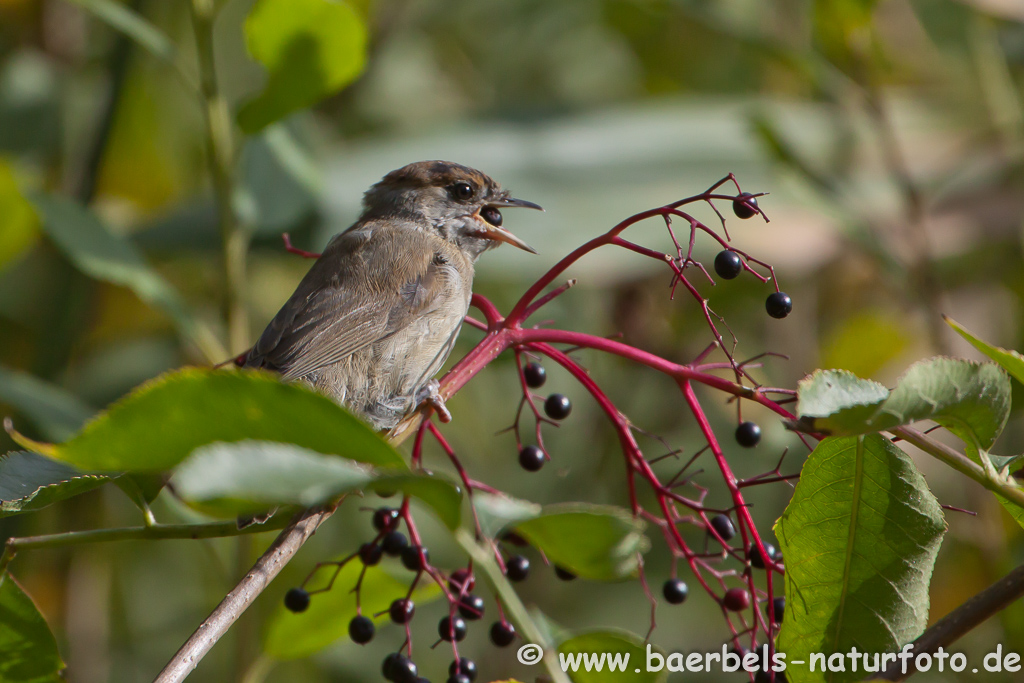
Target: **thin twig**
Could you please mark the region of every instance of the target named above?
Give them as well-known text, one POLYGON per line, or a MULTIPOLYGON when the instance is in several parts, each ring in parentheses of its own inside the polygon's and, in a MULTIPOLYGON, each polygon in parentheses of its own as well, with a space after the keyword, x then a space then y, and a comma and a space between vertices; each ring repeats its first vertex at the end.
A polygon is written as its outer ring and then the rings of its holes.
POLYGON ((153 683, 177 683, 184 680, 195 668, 198 663, 226 632, 245 610, 262 592, 323 522, 333 514, 334 508, 313 508, 297 515, 245 576, 192 635, 155 679, 153 683))
POLYGON ((225 537, 251 534, 280 529, 284 526, 284 517, 280 519, 272 518, 265 524, 249 526, 239 529, 236 521, 199 524, 182 524, 178 525, 160 524, 137 527, 111 528, 69 532, 35 536, 13 537, 7 540, 4 551, 0 558, 0 574, 4 571, 17 552, 27 550, 60 547, 83 544, 135 540, 202 539, 225 537))
POLYGON ((206 123, 206 154, 216 201, 222 244, 225 285, 223 307, 228 326, 230 351, 236 353, 247 346, 249 335, 248 311, 246 304, 246 267, 249 233, 238 221, 233 207, 235 148, 232 120, 226 99, 219 89, 214 58, 213 31, 216 9, 213 0, 191 0, 192 21, 196 44, 196 52, 200 73, 200 87, 204 101, 204 111, 206 123))
POLYGON ((914 662, 917 654, 937 652, 938 648, 948 646, 992 616, 999 612, 1024 595, 1024 565, 1020 565, 1000 580, 969 599, 953 611, 926 630, 923 634, 912 643, 912 650, 914 657, 910 659, 910 664, 904 673, 901 665, 894 662, 883 671, 873 676, 868 680, 902 681, 917 672, 914 662))
MULTIPOLYGON (((956 450, 910 427, 900 427, 892 430, 892 433, 964 474, 991 491, 1020 506, 1024 506, 1024 489, 1017 487, 1010 476, 1001 480, 989 463, 988 470, 956 450)), ((982 457, 988 459, 983 453, 982 457)))

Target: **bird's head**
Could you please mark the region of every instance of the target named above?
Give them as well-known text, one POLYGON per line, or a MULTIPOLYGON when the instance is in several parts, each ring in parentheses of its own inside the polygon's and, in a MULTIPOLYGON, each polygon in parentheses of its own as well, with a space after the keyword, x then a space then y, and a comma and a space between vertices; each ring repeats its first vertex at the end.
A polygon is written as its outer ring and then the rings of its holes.
POLYGON ((389 217, 403 218, 435 231, 442 237, 456 244, 474 260, 484 251, 505 242, 532 253, 537 252, 502 226, 501 208, 520 207, 542 210, 537 204, 513 198, 488 176, 477 170, 455 163, 440 161, 424 161, 407 165, 388 174, 365 193, 363 219, 389 217))

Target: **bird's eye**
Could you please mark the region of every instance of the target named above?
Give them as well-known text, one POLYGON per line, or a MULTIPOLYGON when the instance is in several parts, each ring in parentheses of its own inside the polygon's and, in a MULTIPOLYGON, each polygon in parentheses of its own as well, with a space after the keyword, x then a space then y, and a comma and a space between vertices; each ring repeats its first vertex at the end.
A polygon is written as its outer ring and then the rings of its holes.
POLYGON ((466 182, 457 182, 450 187, 451 194, 455 199, 466 200, 472 198, 474 191, 472 185, 466 182))
POLYGON ((496 227, 500 227, 502 225, 503 217, 499 210, 495 207, 487 206, 480 211, 480 216, 488 223, 496 227))

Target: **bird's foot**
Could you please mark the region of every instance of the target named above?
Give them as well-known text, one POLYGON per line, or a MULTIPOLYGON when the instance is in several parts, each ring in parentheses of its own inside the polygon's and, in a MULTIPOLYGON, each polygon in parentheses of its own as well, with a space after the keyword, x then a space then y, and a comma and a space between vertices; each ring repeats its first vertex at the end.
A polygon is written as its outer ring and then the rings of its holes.
POLYGON ((438 380, 432 379, 423 387, 418 391, 415 398, 417 406, 421 408, 426 404, 433 408, 442 423, 447 423, 451 422, 452 418, 450 411, 446 407, 444 400, 440 393, 440 384, 438 380))
POLYGON ((239 515, 236 520, 237 529, 241 530, 246 528, 255 524, 261 525, 266 523, 277 512, 278 508, 274 506, 274 508, 263 513, 250 515, 239 515))

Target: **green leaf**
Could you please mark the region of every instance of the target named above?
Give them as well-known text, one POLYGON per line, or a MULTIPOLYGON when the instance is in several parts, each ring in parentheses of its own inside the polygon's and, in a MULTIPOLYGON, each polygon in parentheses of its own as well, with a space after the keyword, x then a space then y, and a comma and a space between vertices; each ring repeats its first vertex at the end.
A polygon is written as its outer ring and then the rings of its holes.
POLYGON ((80 428, 96 411, 68 391, 28 374, 0 367, 0 401, 7 404, 18 411, 31 421, 46 438, 54 440, 66 439, 80 428))
POLYGON ((59 654, 55 639, 43 617, 31 599, 9 573, 0 574, 0 680, 5 683, 36 682, 43 680, 58 680, 56 673, 65 667, 59 654))
POLYGON ((407 469, 400 455, 374 430, 330 399, 298 383, 284 383, 270 373, 255 371, 232 371, 192 368, 168 373, 141 386, 102 413, 71 440, 55 446, 23 443, 28 448, 83 469, 103 471, 154 472, 173 468, 199 446, 219 441, 231 443, 246 440, 281 442, 385 468, 407 469))
POLYGON ((167 477, 166 473, 138 473, 124 474, 113 481, 137 507, 144 512, 148 510, 148 505, 154 501, 166 483, 167 477))
POLYGON ((369 488, 378 491, 398 491, 417 498, 430 507, 450 530, 458 528, 461 522, 461 507, 462 499, 461 488, 449 480, 432 473, 418 473, 394 474, 378 477, 369 488))
MULTIPOLYGON (((1019 352, 994 346, 980 340, 954 320, 944 316, 945 321, 959 334, 980 351, 989 357, 1019 382, 1024 383, 1024 357, 1019 352)), ((997 498, 1010 515, 1024 528, 1024 508, 997 494, 997 498)), ((997 470, 1001 470, 1010 466, 1024 456, 993 456, 989 456, 997 470)), ((969 455, 976 461, 980 461, 981 455, 969 448, 969 455)))
POLYGON ((25 452, 13 452, 0 457, 0 518, 18 513, 40 509, 55 502, 69 498, 106 483, 109 479, 105 476, 84 474, 68 466, 33 453, 25 452))
POLYGON ((959 334, 976 348, 990 358, 1020 382, 1024 384, 1024 355, 1014 350, 1009 350, 994 346, 982 341, 971 333, 958 323, 950 318, 945 317, 945 321, 959 334))
POLYGON ((140 251, 128 240, 112 232, 89 210, 66 198, 38 193, 30 197, 41 215, 44 230, 53 242, 80 271, 93 278, 129 288, 143 301, 165 312, 176 324, 180 331, 206 350, 213 350, 218 344, 207 330, 199 325, 178 294, 165 279, 149 267, 140 251))
POLYGON ((882 385, 858 378, 844 371, 818 371, 798 384, 799 427, 812 431, 839 436, 877 432, 928 419, 940 423, 976 450, 987 451, 1001 432, 1008 418, 1010 403, 1010 380, 997 365, 946 358, 934 358, 913 364, 890 393, 882 385))
POLYGON ((459 491, 452 483, 440 478, 423 474, 381 475, 367 465, 287 444, 255 441, 245 441, 233 444, 217 443, 201 447, 179 467, 172 480, 176 494, 203 511, 232 516, 262 511, 275 506, 291 505, 309 507, 325 502, 343 493, 364 488, 375 481, 387 489, 418 497, 432 507, 451 528, 458 526, 461 498, 459 491))
POLYGON ((801 426, 811 430, 826 429, 830 427, 821 420, 841 414, 847 423, 858 425, 869 422, 876 413, 879 405, 889 396, 890 392, 885 386, 871 380, 860 379, 848 371, 840 370, 818 370, 798 383, 798 404, 797 411, 801 426))
MULTIPOLYGON (((786 561, 786 615, 778 642, 789 663, 802 660, 809 663, 811 653, 847 653, 853 645, 863 652, 894 652, 921 634, 927 624, 929 604, 928 586, 945 527, 942 510, 908 455, 880 435, 828 438, 817 446, 804 466, 791 501, 774 528, 786 561)), ((820 664, 812 674, 806 665, 789 665, 786 672, 792 682, 861 680, 864 672, 822 673, 820 664)))
MULTIPOLYGON (((844 371, 819 371, 801 381, 798 387, 798 429, 835 435, 861 434, 891 429, 925 419, 935 420, 963 441, 967 455, 982 466, 1002 466, 1008 461, 1001 459, 992 460, 987 452, 1001 432, 1009 416, 1011 390, 1009 377, 995 364, 945 358, 933 358, 913 365, 888 395, 882 385, 855 377, 844 371)), ((997 494, 997 498, 1017 522, 1024 527, 1024 508, 997 494)))
POLYGON ((12 169, 7 163, 0 159, 0 269, 17 258, 33 244, 38 234, 38 218, 31 204, 22 196, 12 169))
POLYGON ((278 505, 309 507, 322 503, 343 492, 364 487, 374 476, 372 469, 367 466, 347 459, 324 455, 288 444, 256 441, 244 441, 237 443, 215 443, 200 447, 178 467, 171 481, 175 491, 183 499, 206 511, 231 516, 262 511, 278 505))
POLYGON ((366 58, 366 29, 360 16, 346 3, 339 0, 259 0, 246 20, 245 33, 249 52, 269 71, 265 90, 242 108, 238 115, 239 123, 245 132, 251 134, 295 111, 311 106, 352 82, 363 70, 366 58))
MULTIPOLYGON (((281 661, 306 657, 347 635, 349 621, 356 615, 356 596, 352 591, 364 566, 354 558, 342 567, 330 591, 313 594, 309 608, 304 612, 296 614, 279 605, 268 622, 264 640, 264 653, 281 661)), ((404 571, 400 580, 391 575, 383 564, 367 568, 360 587, 360 602, 363 615, 373 618, 373 614, 384 611, 384 615, 373 619, 379 625, 387 619, 386 611, 394 599, 407 596, 412 575, 404 571)), ((433 581, 420 581, 411 598, 420 606, 441 596, 441 590, 433 581)), ((317 576, 308 588, 314 590, 325 587, 335 568, 327 566, 320 569, 317 576)))
POLYGON ((514 531, 543 552, 550 561, 584 578, 596 580, 620 580, 631 576, 638 567, 638 554, 649 549, 649 541, 643 533, 644 523, 622 508, 584 504, 566 504, 546 507, 541 516, 514 525, 514 531))
POLYGON ((493 494, 485 492, 475 492, 472 499, 475 507, 482 531, 485 536, 492 538, 496 537, 503 528, 516 523, 537 517, 542 513, 542 505, 503 494, 493 494))
MULTIPOLYGON (((668 672, 665 667, 656 672, 647 670, 647 649, 642 638, 624 631, 596 631, 577 635, 558 645, 559 660, 564 663, 573 661, 577 663, 576 671, 566 671, 574 683, 615 683, 620 682, 655 683, 667 680, 668 672), (590 670, 586 670, 589 662, 590 670), (628 660, 622 658, 628 655, 628 660)), ((653 647, 653 651, 663 655, 659 649, 653 647)))
MULTIPOLYGON (((17 372, 0 367, 0 400, 16 409, 34 423, 46 438, 54 440, 66 439, 73 435, 97 411, 66 390, 25 373, 17 372)), ((142 509, 156 497, 163 485, 163 479, 149 475, 127 475, 114 479, 115 483, 142 509)), ((101 477, 88 486, 80 471, 68 469, 79 478, 55 490, 48 490, 43 498, 47 501, 26 509, 37 509, 57 500, 69 497, 102 484, 109 477, 101 477), (60 495, 50 501, 52 495, 60 495)))

